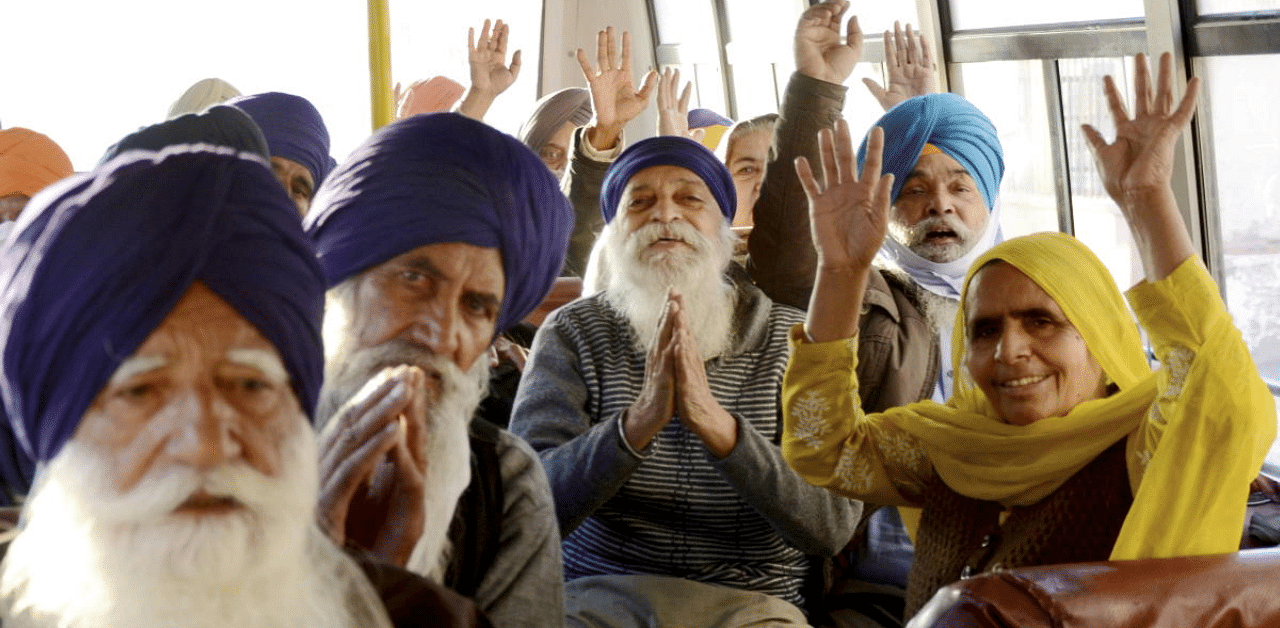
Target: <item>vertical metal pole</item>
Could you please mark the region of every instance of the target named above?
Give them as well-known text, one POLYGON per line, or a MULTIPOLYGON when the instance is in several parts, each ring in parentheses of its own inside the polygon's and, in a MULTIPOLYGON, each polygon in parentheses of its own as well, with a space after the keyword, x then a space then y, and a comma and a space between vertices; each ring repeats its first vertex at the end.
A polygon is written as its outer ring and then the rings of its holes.
POLYGON ((1044 59, 1042 63, 1046 104, 1050 134, 1055 193, 1058 205, 1059 231, 1074 235, 1074 214, 1072 194, 1070 165, 1066 139, 1065 116, 1062 94, 1060 72, 1057 59, 1044 59))
POLYGON ((388 0, 367 0, 368 12, 368 33, 372 129, 376 130, 392 121, 394 105, 392 101, 390 37, 388 0))

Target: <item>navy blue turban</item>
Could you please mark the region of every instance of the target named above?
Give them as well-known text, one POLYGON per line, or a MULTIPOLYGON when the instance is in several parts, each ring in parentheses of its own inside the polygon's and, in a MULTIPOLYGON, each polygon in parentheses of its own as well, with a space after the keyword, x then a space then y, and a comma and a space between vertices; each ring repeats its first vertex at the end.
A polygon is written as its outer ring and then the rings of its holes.
POLYGON ((673 136, 658 136, 640 141, 627 148, 609 168, 603 180, 601 194, 601 210, 606 222, 612 222, 627 183, 636 173, 649 167, 669 165, 681 167, 691 171, 702 179, 710 190, 726 220, 731 222, 736 211, 736 188, 727 167, 708 149, 698 142, 686 138, 673 136))
MULTIPOLYGON (((1003 153, 994 125, 980 110, 960 96, 949 93, 936 93, 911 98, 899 104, 883 115, 876 125, 884 129, 885 140, 883 172, 895 174, 892 197, 896 200, 909 174, 914 168, 926 143, 931 144, 954 159, 970 173, 980 188, 989 210, 993 207, 1004 172, 1003 153)), ((857 154, 859 169, 865 158, 867 142, 865 137, 857 154)))
POLYGON ((151 335, 195 281, 201 281, 260 331, 280 353, 301 407, 311 416, 322 380, 323 358, 320 330, 323 313, 323 278, 290 201, 262 160, 224 147, 173 146, 160 152, 130 152, 96 170, 70 178, 38 194, 23 213, 8 246, 0 254, 0 358, 3 362, 0 387, 11 436, 30 460, 4 460, 3 469, 12 489, 25 491, 31 478, 9 476, 31 471, 31 461, 51 460, 74 434, 85 411, 121 363, 151 335))
POLYGON ((245 112, 233 107, 217 105, 200 114, 186 114, 139 130, 125 137, 108 149, 98 164, 104 164, 127 150, 139 149, 156 151, 171 145, 202 143, 231 147, 240 151, 254 153, 268 160, 270 154, 266 140, 258 126, 245 112))
POLYGON ((254 120, 263 132, 272 156, 289 159, 298 163, 310 172, 317 188, 337 164, 330 155, 330 137, 319 111, 306 99, 299 96, 277 92, 269 92, 235 98, 225 103, 243 110, 254 120))
POLYGON ((560 271, 575 219, 572 207, 561 192, 557 181, 535 154, 516 139, 458 113, 412 115, 376 131, 334 173, 318 193, 303 225, 312 239, 329 288, 412 249, 431 244, 457 242, 500 251, 506 290, 495 331, 500 333, 520 322, 542 302, 560 271))

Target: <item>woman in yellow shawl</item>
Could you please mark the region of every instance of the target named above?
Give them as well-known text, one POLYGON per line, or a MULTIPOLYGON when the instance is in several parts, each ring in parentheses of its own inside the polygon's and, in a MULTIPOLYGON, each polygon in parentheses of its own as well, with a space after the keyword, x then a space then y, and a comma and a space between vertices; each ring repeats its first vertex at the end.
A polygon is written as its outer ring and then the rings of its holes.
POLYGON ((1130 117, 1111 76, 1104 82, 1118 137, 1109 144, 1089 125, 1084 128, 1108 191, 1130 225, 1147 277, 1128 293, 1130 304, 1153 344, 1161 368, 1151 372, 1137 328, 1107 270, 1087 248, 1067 234, 1043 233, 1003 242, 976 260, 966 280, 954 335, 955 395, 944 405, 925 401, 864 417, 859 408, 855 370, 859 310, 866 274, 885 234, 892 175, 880 176, 883 133, 873 128, 861 177, 857 173, 847 124, 820 135, 823 184, 801 158, 796 167, 808 195, 819 269, 805 327, 793 329, 794 352, 784 384, 784 455, 801 477, 839 493, 875 503, 922 507, 916 555, 908 585, 908 618, 942 585, 980 571, 1040 564, 1233 552, 1239 543, 1249 484, 1275 436, 1275 405, 1186 231, 1169 183, 1174 145, 1191 118, 1199 83, 1193 78, 1175 109, 1171 56, 1165 54, 1154 91, 1144 55, 1136 58, 1136 108, 1130 117))

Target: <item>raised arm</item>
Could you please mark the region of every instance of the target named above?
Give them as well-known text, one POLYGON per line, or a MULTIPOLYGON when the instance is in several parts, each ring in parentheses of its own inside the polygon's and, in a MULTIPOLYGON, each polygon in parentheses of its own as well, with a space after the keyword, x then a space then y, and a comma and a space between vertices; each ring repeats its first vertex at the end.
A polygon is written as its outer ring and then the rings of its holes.
POLYGON ((868 77, 863 82, 885 111, 912 97, 937 92, 936 65, 933 60, 927 40, 912 29, 911 25, 907 24, 905 34, 899 23, 895 21, 893 33, 886 30, 883 37, 885 51, 885 66, 888 77, 888 89, 868 77))
POLYGON ((754 282, 773 300, 802 309, 807 306, 814 276, 815 254, 809 236, 807 201, 793 166, 795 158, 803 156, 816 164, 818 158, 816 136, 821 129, 830 128, 841 115, 847 88, 842 84, 851 73, 862 53, 862 35, 855 18, 851 18, 842 35, 840 27, 849 2, 831 0, 809 8, 800 18, 793 34, 796 68, 786 89, 775 134, 775 153, 768 168, 753 213, 755 225, 748 242, 749 257, 748 270, 754 282))
POLYGON ((796 163, 796 171, 808 197, 811 232, 818 259, 816 276, 805 325, 809 340, 821 342, 851 337, 857 334, 860 308, 850 306, 862 302, 872 261, 886 234, 893 174, 880 175, 884 137, 879 126, 872 130, 862 171, 858 174, 854 149, 847 122, 838 121, 834 132, 825 129, 818 137, 822 166, 822 182, 817 180, 807 159, 800 157, 796 163))
POLYGON ((617 52, 616 37, 612 26, 597 34, 597 67, 593 68, 583 48, 577 49, 577 57, 591 92, 594 117, 590 125, 586 128, 584 136, 597 151, 604 151, 614 148, 620 140, 624 127, 648 106, 650 94, 655 86, 657 73, 652 71, 646 73, 641 88, 637 91, 634 86, 631 62, 630 35, 628 31, 622 34, 622 47, 620 59, 617 52))
POLYGON ((471 84, 459 103, 458 112, 477 120, 482 120, 497 96, 506 91, 517 80, 521 67, 521 51, 517 50, 512 55, 510 65, 506 64, 506 54, 510 26, 498 19, 490 32, 490 21, 486 19, 478 39, 473 28, 468 28, 468 58, 471 84))
POLYGON ((1196 253, 1177 205, 1171 185, 1173 155, 1179 137, 1191 120, 1199 87, 1199 78, 1192 78, 1186 86, 1186 92, 1175 107, 1172 55, 1166 53, 1161 56, 1158 80, 1153 92, 1146 55, 1140 53, 1135 59, 1135 105, 1133 115, 1129 114, 1113 77, 1104 78, 1107 100, 1117 129, 1115 141, 1108 143, 1095 128, 1087 124, 1082 127, 1091 147, 1099 173, 1109 194, 1118 205, 1130 228, 1141 257, 1148 281, 1154 282, 1166 277, 1184 261, 1196 253))
POLYGON ((692 89, 692 82, 686 82, 682 91, 680 87, 680 73, 678 69, 668 68, 661 73, 658 82, 657 103, 658 121, 656 134, 686 137, 700 142, 705 133, 705 129, 695 129, 691 131, 688 126, 689 105, 692 89))

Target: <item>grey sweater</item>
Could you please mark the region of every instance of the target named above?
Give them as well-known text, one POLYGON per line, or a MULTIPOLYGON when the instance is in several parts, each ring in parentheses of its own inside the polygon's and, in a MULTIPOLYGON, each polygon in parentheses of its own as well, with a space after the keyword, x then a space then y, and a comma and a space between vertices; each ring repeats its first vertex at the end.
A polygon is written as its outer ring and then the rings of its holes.
POLYGON ((799 605, 809 555, 833 555, 851 538, 861 505, 805 483, 786 465, 777 446, 780 386, 789 352, 786 334, 803 316, 793 308, 774 303, 745 281, 736 284, 735 336, 727 353, 706 363, 707 377, 716 399, 738 420, 739 438, 734 452, 717 460, 676 416, 641 455, 632 452, 621 437, 619 421, 642 387, 645 360, 629 324, 600 294, 571 303, 554 314, 539 330, 513 409, 511 428, 539 451, 550 481, 562 532, 566 580, 590 575, 647 574, 674 576, 775 595, 799 605))

